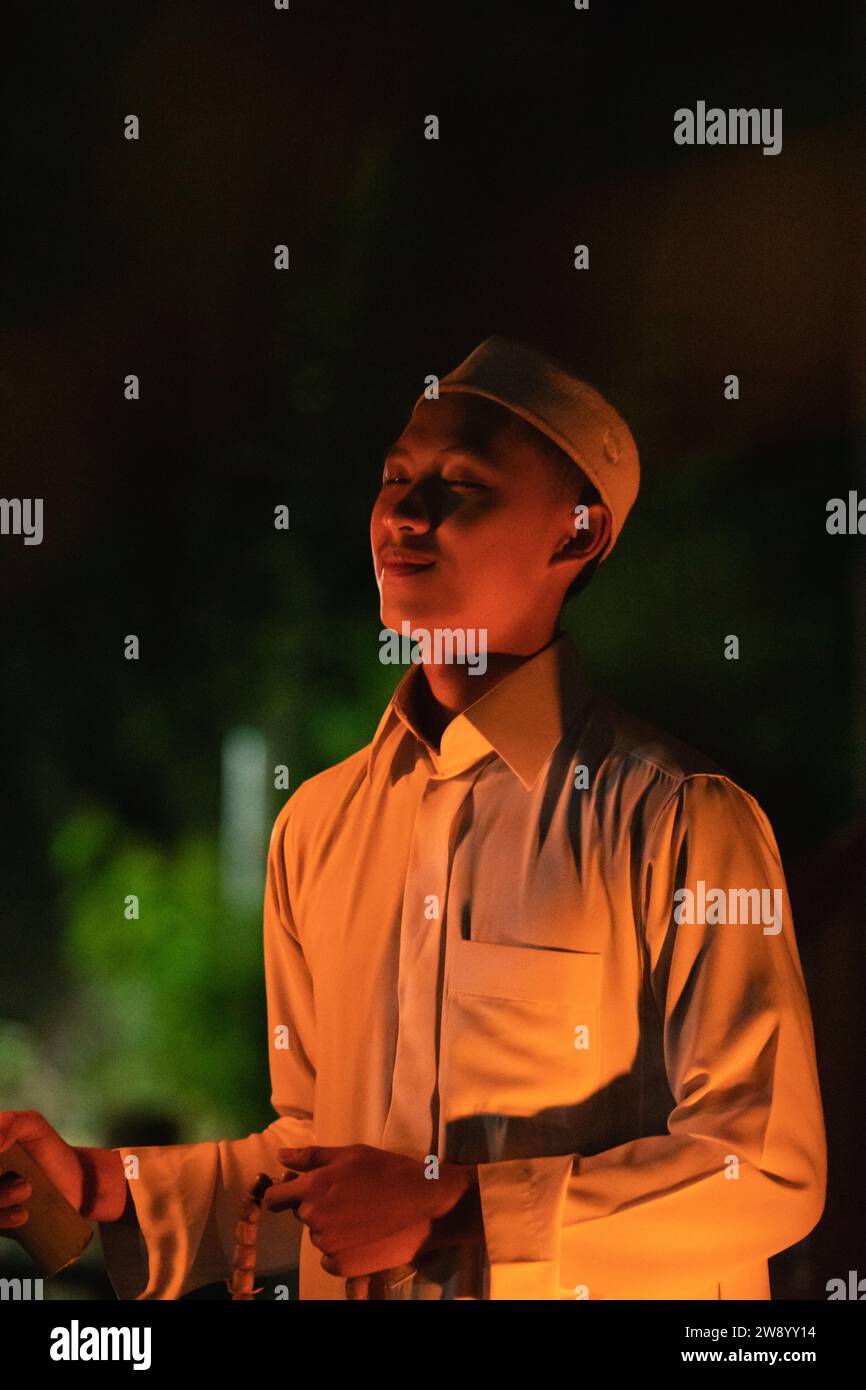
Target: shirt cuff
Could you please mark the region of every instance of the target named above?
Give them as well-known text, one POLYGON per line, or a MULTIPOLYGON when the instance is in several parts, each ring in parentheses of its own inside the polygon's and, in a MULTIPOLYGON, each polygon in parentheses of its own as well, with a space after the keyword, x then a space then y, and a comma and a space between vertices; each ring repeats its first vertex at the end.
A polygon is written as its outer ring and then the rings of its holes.
POLYGON ((489 1299, 558 1300, 563 1296, 560 1287, 560 1259, 562 1223, 566 1193, 578 1157, 572 1154, 478 1164, 478 1180, 489 1269, 489 1299))
POLYGON ((123 1223, 100 1223, 99 1227, 106 1269, 110 1281, 120 1299, 177 1299, 187 1292, 224 1274, 225 1262, 221 1250, 204 1238, 218 1171, 218 1146, 214 1141, 195 1144, 115 1149, 124 1161, 133 1154, 139 1161, 139 1177, 127 1179, 136 1213, 139 1229, 123 1223))
POLYGON ((136 1300, 148 1282, 148 1258, 147 1247, 140 1230, 135 1226, 118 1222, 98 1223, 98 1227, 106 1273, 118 1299, 124 1301, 136 1300))

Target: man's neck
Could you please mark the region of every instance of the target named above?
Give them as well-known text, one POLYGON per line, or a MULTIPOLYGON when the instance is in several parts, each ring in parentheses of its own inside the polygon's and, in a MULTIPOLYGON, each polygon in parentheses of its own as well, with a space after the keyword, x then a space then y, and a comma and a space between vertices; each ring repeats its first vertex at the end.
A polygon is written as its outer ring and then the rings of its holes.
POLYGON ((422 665, 417 682, 413 714, 420 730, 437 750, 444 730, 455 717, 518 667, 536 655, 561 635, 558 629, 547 643, 533 652, 523 654, 487 652, 487 667, 483 675, 471 675, 466 667, 458 664, 422 665))

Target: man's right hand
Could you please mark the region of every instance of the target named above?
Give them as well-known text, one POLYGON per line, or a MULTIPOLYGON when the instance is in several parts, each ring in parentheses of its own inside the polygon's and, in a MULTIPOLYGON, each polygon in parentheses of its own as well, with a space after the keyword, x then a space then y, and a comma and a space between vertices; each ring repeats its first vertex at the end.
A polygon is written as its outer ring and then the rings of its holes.
MULTIPOLYGON (((69 1145, 38 1111, 0 1111, 0 1155, 16 1142, 36 1162, 45 1175, 77 1211, 89 1221, 114 1221, 122 1217, 127 1202, 127 1186, 120 1155, 111 1149, 77 1148, 69 1145)), ((0 1233, 12 1233, 29 1219, 28 1203, 32 1190, 27 1180, 5 1172, 0 1178, 0 1233)))

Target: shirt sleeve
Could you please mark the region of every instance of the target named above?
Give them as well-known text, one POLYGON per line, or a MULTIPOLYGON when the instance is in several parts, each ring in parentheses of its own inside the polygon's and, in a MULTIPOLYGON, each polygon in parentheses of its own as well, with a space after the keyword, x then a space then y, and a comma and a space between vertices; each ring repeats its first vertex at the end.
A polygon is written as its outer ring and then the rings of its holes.
POLYGON ((492 1298, 552 1298, 604 1296, 606 1286, 625 1298, 676 1298, 682 1289, 763 1260, 805 1237, 821 1216, 825 1200, 826 1144, 811 1017, 778 848, 768 819, 755 800, 723 775, 701 774, 685 778, 661 808, 648 836, 640 878, 648 1003, 658 1019, 671 1102, 666 1134, 643 1136, 588 1157, 572 1154, 505 1161, 478 1166, 492 1298), (757 898, 728 890, 767 890, 757 922, 757 898))
MULTIPOLYGON (((239 1139, 173 1145, 115 1149, 124 1161, 135 1157, 139 1175, 128 1180, 139 1228, 119 1223, 100 1223, 100 1234, 108 1277, 120 1299, 176 1299, 198 1287, 229 1278, 234 1248, 234 1230, 246 1192, 259 1171, 278 1177, 282 1167, 276 1157, 277 1148, 305 1146, 314 1142, 315 1028, 312 985, 293 917, 289 889, 289 874, 293 861, 291 812, 294 798, 290 798, 277 818, 270 837, 264 904, 264 948, 272 1105, 278 1117, 264 1131, 239 1139)), ((293 1212, 263 1213, 258 1236, 257 1275, 278 1274, 298 1265, 301 1226, 293 1212)))

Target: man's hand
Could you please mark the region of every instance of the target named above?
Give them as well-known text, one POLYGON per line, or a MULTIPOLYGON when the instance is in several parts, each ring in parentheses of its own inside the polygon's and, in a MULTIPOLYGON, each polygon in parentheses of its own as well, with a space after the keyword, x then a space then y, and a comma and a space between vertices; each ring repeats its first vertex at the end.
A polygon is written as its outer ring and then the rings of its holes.
POLYGON ((426 1178, 424 1162, 363 1144, 277 1150, 279 1161, 299 1175, 286 1182, 274 1184, 266 1193, 262 1205, 275 1212, 290 1208, 309 1229, 312 1244, 323 1253, 322 1268, 334 1275, 351 1278, 410 1263, 420 1251, 444 1245, 477 1242, 483 1238, 476 1170, 473 1165, 441 1164, 438 1178, 426 1178))
MULTIPOLYGON (((40 1113, 35 1111, 0 1111, 0 1154, 16 1143, 34 1160, 57 1189, 83 1217, 92 1221, 114 1221, 122 1218, 126 1209, 127 1185, 120 1155, 112 1150, 70 1146, 40 1113)), ((29 1200, 32 1194, 30 1183, 13 1171, 0 1175, 0 1232, 14 1231, 29 1220, 29 1200)))

